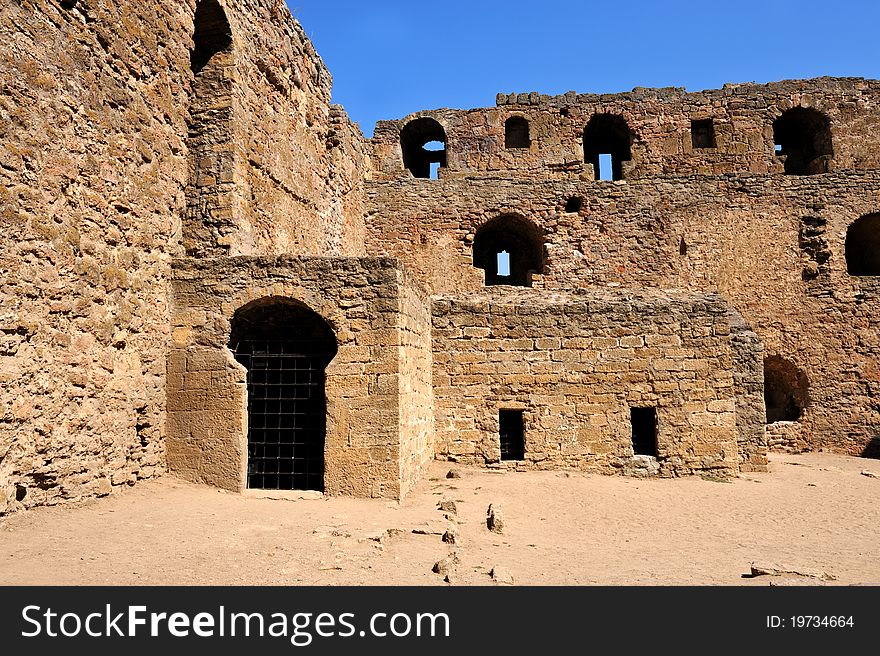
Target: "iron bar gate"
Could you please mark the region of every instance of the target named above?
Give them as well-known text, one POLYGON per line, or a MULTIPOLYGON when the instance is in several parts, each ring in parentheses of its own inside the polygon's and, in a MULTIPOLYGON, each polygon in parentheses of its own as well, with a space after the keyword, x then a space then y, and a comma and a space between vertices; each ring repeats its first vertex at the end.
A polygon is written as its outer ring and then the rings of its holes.
POLYGON ((247 369, 248 409, 248 453, 247 488, 283 490, 323 490, 324 466, 324 446, 326 427, 326 402, 324 386, 326 357, 320 345, 309 340, 243 340, 231 346, 236 358, 247 369))

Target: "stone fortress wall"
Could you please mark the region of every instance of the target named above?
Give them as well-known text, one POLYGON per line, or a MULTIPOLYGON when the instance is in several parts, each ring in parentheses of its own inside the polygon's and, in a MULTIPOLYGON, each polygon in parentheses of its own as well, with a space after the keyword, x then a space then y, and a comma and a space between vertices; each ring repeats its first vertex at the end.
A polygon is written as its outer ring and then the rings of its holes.
POLYGON ((728 86, 718 91, 645 90, 613 95, 500 95, 495 109, 425 111, 379 125, 369 141, 330 98, 331 76, 299 25, 279 0, 185 0, 179 3, 120 3, 107 0, 13 0, 0 7, 0 380, 0 512, 102 495, 165 471, 236 491, 248 485, 249 374, 232 353, 231 331, 252 307, 317 317, 333 335, 333 359, 322 374, 326 398, 322 488, 328 493, 400 498, 413 488, 433 456, 498 464, 500 411, 522 412, 525 452, 510 467, 565 467, 671 475, 704 470, 727 474, 766 467, 767 442, 861 454, 877 442, 877 277, 851 274, 846 252, 853 242, 869 239, 880 180, 876 81, 833 79, 728 86), (656 457, 634 454, 628 409, 656 411, 656 457), (514 289, 486 273, 495 248, 508 237, 523 276, 514 289), (604 154, 612 155, 614 182, 594 179, 604 154), (766 379, 770 419, 799 415, 764 433, 766 379), (428 141, 441 141, 441 151, 423 150, 428 141), (439 164, 439 181, 422 177, 439 164))
POLYGON ((880 409, 878 402, 878 268, 869 253, 880 252, 880 233, 874 223, 880 180, 877 168, 878 83, 862 79, 822 79, 725 86, 723 90, 689 93, 676 89, 638 89, 628 94, 543 96, 537 94, 499 95, 497 108, 423 111, 397 121, 380 122, 374 138, 374 173, 366 188, 369 251, 401 258, 435 295, 483 289, 485 273, 475 262, 475 243, 500 220, 513 229, 524 224, 544 249, 530 285, 545 292, 595 288, 669 288, 721 294, 761 338, 775 388, 799 407, 784 433, 807 449, 835 449, 855 455, 877 450, 880 409), (434 119, 446 144, 438 180, 418 179, 404 166, 407 126, 434 119), (590 139, 610 154, 625 151, 611 180, 597 180, 591 160, 590 139), (526 122, 527 139, 511 146, 508 121, 526 122), (696 130, 711 121, 711 147, 697 147, 696 130), (603 117, 605 134, 587 134, 596 116, 603 117), (866 262, 870 271, 854 271, 851 260, 866 262))
POLYGON ((125 3, 108 0, 13 0, 0 6, 0 218, 4 232, 0 245, 0 397, 0 511, 110 493, 112 489, 166 471, 166 358, 172 344, 170 292, 173 260, 189 253, 363 255, 364 251, 361 199, 364 140, 340 108, 330 105, 331 77, 302 30, 283 5, 270 0, 202 1, 200 26, 194 0, 172 3, 125 3), (199 70, 195 44, 225 45, 199 70), (229 26, 216 25, 219 6, 229 26))
POLYGON ((629 93, 544 95, 535 93, 498 94, 495 107, 463 110, 443 109, 417 112, 399 120, 378 122, 374 135, 374 180, 400 178, 402 155, 400 132, 417 119, 437 120, 447 137, 445 177, 493 175, 546 178, 592 173, 584 157, 584 135, 589 130, 600 143, 623 128, 628 131, 627 155, 621 165, 627 180, 647 177, 701 174, 719 176, 732 173, 783 173, 786 159, 775 154, 774 121, 793 108, 807 126, 814 119, 800 108, 816 109, 831 125, 833 144, 815 144, 819 161, 813 166, 826 170, 873 169, 880 163, 880 139, 876 132, 880 82, 854 78, 821 78, 760 84, 728 84, 719 90, 688 92, 680 88, 652 89, 638 88, 629 93), (510 118, 527 121, 528 133, 514 146, 505 129, 510 118))

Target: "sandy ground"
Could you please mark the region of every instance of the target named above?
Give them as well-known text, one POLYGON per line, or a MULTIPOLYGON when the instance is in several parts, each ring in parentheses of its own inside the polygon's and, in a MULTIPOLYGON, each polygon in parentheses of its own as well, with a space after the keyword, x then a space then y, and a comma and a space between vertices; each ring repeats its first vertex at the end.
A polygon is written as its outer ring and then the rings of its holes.
MULTIPOLYGON (((821 454, 773 455, 770 473, 748 474, 727 483, 700 479, 651 480, 560 472, 498 472, 457 467, 463 478, 446 479, 449 463, 433 463, 429 478, 403 503, 342 498, 287 500, 254 498, 189 484, 167 476, 104 499, 72 506, 36 509, 0 520, 0 584, 114 584, 447 585, 431 566, 454 550, 460 561, 449 576, 453 584, 495 584, 488 572, 494 568, 506 571, 517 584, 660 584, 769 585, 770 577, 745 578, 753 561, 785 564, 795 569, 824 571, 837 579, 832 584, 880 584, 880 478, 865 476, 863 470, 880 476, 880 461, 821 454), (456 500, 458 544, 445 544, 438 533, 448 524, 436 504, 443 499, 456 500), (501 505, 505 526, 502 534, 488 531, 485 520, 489 503, 501 505)), ((783 579, 819 583, 816 579, 783 579)))

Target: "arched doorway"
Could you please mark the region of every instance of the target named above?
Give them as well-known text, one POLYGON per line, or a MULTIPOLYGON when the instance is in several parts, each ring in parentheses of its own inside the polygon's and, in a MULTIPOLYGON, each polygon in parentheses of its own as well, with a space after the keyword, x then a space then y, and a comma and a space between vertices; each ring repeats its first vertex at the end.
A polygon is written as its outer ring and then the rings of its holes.
POLYGON ((529 123, 525 118, 518 116, 514 116, 507 119, 505 123, 505 149, 528 149, 531 144, 529 123))
POLYGON ((766 358, 764 362, 764 387, 767 424, 783 421, 798 421, 809 404, 809 384, 806 374, 790 361, 780 356, 773 355, 766 358))
POLYGON ((198 76, 216 54, 228 51, 232 45, 232 32, 224 10, 217 0, 202 0, 197 4, 194 20, 194 47, 191 53, 191 67, 194 74, 198 76))
POLYGON ((256 489, 324 491, 324 447, 326 432, 325 368, 337 353, 337 343, 332 330, 323 318, 305 306, 289 299, 270 298, 254 302, 238 310, 233 317, 229 347, 238 362, 247 369, 248 413, 248 444, 247 487, 256 489))

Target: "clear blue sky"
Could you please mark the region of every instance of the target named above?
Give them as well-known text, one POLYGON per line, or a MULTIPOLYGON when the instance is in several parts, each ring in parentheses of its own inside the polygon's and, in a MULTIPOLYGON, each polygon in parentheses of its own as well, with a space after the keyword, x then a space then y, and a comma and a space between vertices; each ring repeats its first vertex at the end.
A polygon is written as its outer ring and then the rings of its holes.
POLYGON ((880 78, 880 0, 741 0, 690 2, 678 0, 601 0, 524 2, 520 0, 357 1, 353 0, 288 0, 289 6, 315 44, 334 77, 334 102, 342 104, 369 137, 377 120, 399 118, 414 111, 444 107, 463 108, 493 106, 497 92, 594 93, 627 91, 635 87, 681 86, 693 91, 719 87, 726 82, 759 82, 826 75, 880 78))

